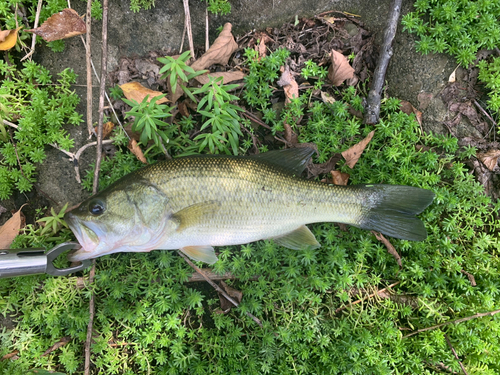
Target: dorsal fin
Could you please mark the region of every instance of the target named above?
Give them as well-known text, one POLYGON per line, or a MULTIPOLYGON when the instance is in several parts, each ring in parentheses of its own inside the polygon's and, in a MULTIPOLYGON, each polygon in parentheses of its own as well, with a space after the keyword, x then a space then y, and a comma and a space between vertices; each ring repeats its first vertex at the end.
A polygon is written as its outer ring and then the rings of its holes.
POLYGON ((309 147, 300 147, 288 149, 271 151, 255 155, 249 156, 251 158, 270 163, 280 168, 293 175, 300 176, 306 167, 310 157, 315 153, 315 150, 309 147))

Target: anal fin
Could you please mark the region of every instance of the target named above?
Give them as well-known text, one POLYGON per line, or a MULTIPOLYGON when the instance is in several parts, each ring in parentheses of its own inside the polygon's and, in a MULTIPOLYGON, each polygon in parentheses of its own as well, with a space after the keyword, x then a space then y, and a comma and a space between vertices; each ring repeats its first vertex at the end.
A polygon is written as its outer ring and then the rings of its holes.
POLYGON ((178 249, 193 260, 202 262, 210 264, 214 264, 218 259, 214 252, 214 248, 211 246, 205 245, 207 246, 189 246, 178 249))
POLYGON ((275 242, 284 247, 295 250, 301 250, 307 248, 319 248, 320 245, 311 231, 304 225, 291 232, 282 236, 273 239, 275 242))

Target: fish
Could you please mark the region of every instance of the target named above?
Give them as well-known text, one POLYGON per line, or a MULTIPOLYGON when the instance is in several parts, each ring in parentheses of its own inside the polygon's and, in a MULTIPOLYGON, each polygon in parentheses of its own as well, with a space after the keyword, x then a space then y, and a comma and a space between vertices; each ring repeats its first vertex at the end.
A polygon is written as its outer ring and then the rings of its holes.
POLYGON ((148 252, 154 250, 179 250, 194 260, 212 264, 218 260, 213 247, 245 244, 261 240, 271 239, 281 246, 296 250, 321 247, 306 224, 325 222, 343 223, 367 230, 374 230, 395 238, 422 242, 427 236, 425 226, 417 216, 431 204, 434 198, 433 191, 416 187, 384 184, 370 184, 346 186, 333 185, 301 177, 314 151, 309 147, 271 151, 252 156, 200 155, 181 157, 146 166, 123 177, 65 214, 64 219, 82 247, 67 258, 72 261, 80 261, 120 252, 148 252))

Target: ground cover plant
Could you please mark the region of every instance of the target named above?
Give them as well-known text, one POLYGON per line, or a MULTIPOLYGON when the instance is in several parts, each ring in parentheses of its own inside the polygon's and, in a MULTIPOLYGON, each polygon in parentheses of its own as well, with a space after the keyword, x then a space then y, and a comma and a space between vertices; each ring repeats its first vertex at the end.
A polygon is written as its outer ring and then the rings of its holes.
MULTIPOLYGON (((307 56, 299 46, 284 48, 279 32, 264 56, 251 47, 239 51, 247 74, 239 97, 231 84, 220 85, 214 80, 189 91, 196 99, 190 110, 173 118, 168 104, 129 102, 122 115, 134 112, 134 123, 144 117, 143 128, 136 126, 146 159, 153 161, 186 151, 241 154, 303 143, 314 144, 318 149, 314 164, 332 162, 338 171, 349 174, 351 183, 380 183, 405 184, 434 190, 436 201, 421 215, 430 237, 419 243, 389 239, 401 257, 401 264, 372 233, 329 223, 310 226, 322 247, 315 250, 291 251, 269 241, 218 249, 220 260, 211 268, 215 274, 233 274, 234 278, 225 282, 244 295, 239 308, 225 308, 217 294, 203 283, 189 282, 193 270, 173 251, 111 255, 98 259, 94 283, 88 283, 88 273, 66 277, 34 276, 0 280, 0 306, 4 316, 16 321, 11 330, 3 328, 0 334, 0 356, 12 356, 0 362, 0 372, 16 375, 38 368, 70 374, 83 372, 83 348, 89 316, 89 298, 95 293, 95 311, 92 347, 92 372, 96 374, 368 374, 432 374, 444 371, 460 373, 460 363, 450 349, 451 345, 469 374, 499 374, 499 301, 499 202, 489 198, 464 163, 477 152, 474 147, 459 147, 456 137, 425 134, 413 114, 403 113, 399 99, 384 98, 380 123, 366 126, 361 122, 368 66, 373 57, 358 51, 352 60, 361 81, 355 86, 334 87, 326 80, 325 50, 314 50, 307 56), (300 89, 299 95, 280 107, 286 96, 277 83, 286 64, 293 70, 300 89), (359 143, 374 129, 374 135, 353 170, 336 155, 359 143), (223 111, 227 114, 222 123, 208 122, 223 111), (262 321, 262 328, 246 315, 248 311, 262 321), (248 112, 254 115, 252 122, 242 119, 248 112), (205 142, 217 133, 220 138, 205 142), (235 120, 242 126, 235 130, 235 120)), ((142 164, 127 150, 128 138, 119 127, 112 136, 117 152, 102 165, 101 188, 142 164)), ((53 212, 48 231, 32 224, 14 242, 12 247, 49 246, 70 239, 71 233, 58 223, 60 212, 53 212)), ((300 34, 304 22, 283 27, 290 34, 300 34)), ((351 50, 347 40, 334 42, 341 49, 351 50)), ((314 178, 325 178, 325 174, 308 170, 314 178)), ((120 90, 115 90, 115 98, 121 97, 120 90)))

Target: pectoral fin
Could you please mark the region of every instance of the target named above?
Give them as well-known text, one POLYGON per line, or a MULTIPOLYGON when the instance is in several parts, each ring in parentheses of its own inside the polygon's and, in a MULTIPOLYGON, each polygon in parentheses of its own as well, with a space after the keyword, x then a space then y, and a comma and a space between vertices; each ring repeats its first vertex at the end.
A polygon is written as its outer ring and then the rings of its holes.
POLYGON ((174 214, 172 218, 178 223, 177 231, 181 231, 189 227, 195 226, 207 220, 207 216, 213 215, 214 211, 218 210, 220 206, 219 202, 213 201, 208 201, 195 204, 187 207, 181 210, 174 214))
POLYGON ((283 236, 278 237, 273 239, 275 242, 284 247, 295 250, 301 250, 307 248, 319 248, 320 245, 310 230, 304 225, 295 230, 283 236))
POLYGON ((214 264, 218 259, 216 255, 212 246, 189 246, 178 249, 190 258, 196 261, 201 261, 210 264, 214 264))

